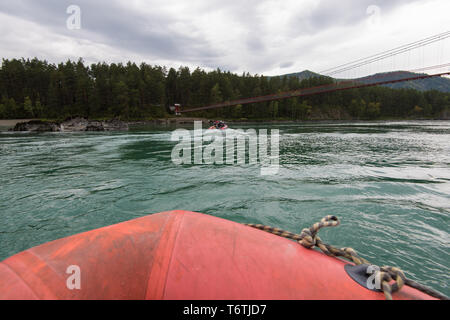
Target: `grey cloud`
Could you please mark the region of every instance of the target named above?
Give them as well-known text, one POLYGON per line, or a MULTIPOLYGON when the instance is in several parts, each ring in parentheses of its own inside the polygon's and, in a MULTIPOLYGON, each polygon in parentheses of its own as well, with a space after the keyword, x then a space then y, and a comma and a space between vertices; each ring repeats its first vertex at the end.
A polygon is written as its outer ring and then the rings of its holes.
POLYGON ((248 49, 253 52, 258 53, 265 51, 265 46, 262 40, 255 34, 251 34, 247 37, 246 44, 248 49))
POLYGON ((279 65, 281 66, 278 66, 282 69, 289 68, 293 66, 294 64, 295 63, 291 61, 289 62, 285 62, 279 65))
POLYGON ((80 0, 76 1, 82 10, 82 29, 74 31, 66 29, 66 21, 68 17, 65 9, 75 1, 39 0, 41 1, 8 1, 0 8, 1 12, 23 18, 46 26, 53 32, 76 38, 82 38, 86 37, 91 40, 126 49, 137 53, 150 55, 166 59, 175 59, 192 62, 200 58, 211 59, 220 56, 207 41, 198 37, 183 35, 169 30, 170 26, 177 22, 177 18, 167 14, 163 15, 155 13, 149 16, 131 11, 116 1, 95 1, 80 0))
POLYGON ((341 0, 337 1, 333 0, 318 0, 319 4, 312 13, 307 16, 302 15, 303 11, 298 13, 298 20, 295 16, 291 19, 290 24, 293 31, 293 35, 297 36, 305 34, 314 34, 336 27, 356 25, 362 21, 368 18, 367 9, 370 6, 378 6, 381 10, 381 14, 389 12, 395 8, 405 4, 419 1, 421 0, 360 0, 356 1, 350 0, 341 0))
MULTIPOLYGON (((226 1, 220 0, 195 1, 188 13, 158 10, 158 3, 154 4, 155 10, 147 14, 130 8, 127 0, 13 0, 0 0, 0 12, 34 22, 48 29, 49 34, 58 34, 78 39, 86 39, 99 44, 105 44, 117 49, 126 49, 132 54, 163 60, 184 62, 203 67, 210 67, 214 69, 218 66, 225 70, 259 72, 276 68, 286 69, 295 65, 292 61, 296 59, 292 51, 313 52, 316 42, 314 35, 339 26, 355 26, 368 17, 366 10, 369 5, 380 6, 383 15, 402 5, 421 0, 315 0, 319 3, 312 12, 300 9, 297 14, 293 12, 287 17, 282 17, 284 26, 287 18, 288 30, 283 32, 282 39, 294 39, 303 35, 311 36, 292 47, 287 43, 273 43, 264 33, 267 27, 266 15, 261 6, 266 1, 258 0, 226 1), (220 22, 231 28, 238 28, 244 32, 235 42, 229 43, 226 52, 219 51, 214 45, 216 43, 214 38, 210 41, 202 35, 209 28, 208 23, 197 28, 195 23, 190 24, 199 17, 206 18, 214 13, 222 13, 228 20, 220 22), (82 10, 82 30, 71 31, 66 28, 66 8, 73 3, 79 5, 82 10), (180 27, 172 28, 179 22, 187 23, 193 34, 176 31, 180 27), (243 48, 245 52, 236 52, 243 48), (284 49, 282 53, 277 46, 284 49)), ((101 60, 109 57, 96 57, 101 60)), ((211 21, 212 25, 218 21, 211 21)))

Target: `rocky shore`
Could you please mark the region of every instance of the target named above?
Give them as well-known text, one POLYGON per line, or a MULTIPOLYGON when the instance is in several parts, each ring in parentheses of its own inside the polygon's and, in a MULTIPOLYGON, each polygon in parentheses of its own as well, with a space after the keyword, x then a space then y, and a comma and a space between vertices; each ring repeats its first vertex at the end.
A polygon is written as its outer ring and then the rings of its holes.
POLYGON ((17 123, 11 131, 39 132, 75 132, 98 131, 126 131, 130 128, 127 123, 117 119, 104 121, 90 120, 83 118, 74 118, 72 119, 68 119, 60 123, 56 122, 36 120, 25 122, 17 123))

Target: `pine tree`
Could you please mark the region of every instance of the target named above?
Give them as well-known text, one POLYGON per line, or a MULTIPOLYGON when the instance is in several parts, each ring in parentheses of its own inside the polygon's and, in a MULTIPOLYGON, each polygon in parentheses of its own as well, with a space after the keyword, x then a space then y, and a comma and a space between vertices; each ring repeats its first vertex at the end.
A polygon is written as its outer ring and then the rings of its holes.
POLYGON ((11 99, 8 99, 6 104, 7 114, 8 117, 13 119, 16 118, 21 118, 21 113, 20 115, 19 109, 14 98, 9 98, 11 99))
MULTIPOLYGON (((335 80, 325 77, 317 77, 299 81, 297 77, 267 77, 245 73, 238 75, 218 69, 210 72, 197 68, 192 72, 186 67, 167 69, 161 66, 153 66, 143 63, 139 66, 129 61, 126 65, 99 63, 88 66, 81 59, 76 62, 68 61, 57 65, 35 59, 2 59, 0 71, 1 118, 42 117, 61 119, 69 115, 80 115, 88 117, 107 117, 118 116, 138 118, 166 116, 166 107, 178 103, 188 106, 195 107, 243 98, 277 93, 304 88, 329 84, 335 80)), ((441 117, 450 107, 450 93, 435 91, 422 92, 411 89, 394 89, 383 87, 372 87, 310 96, 306 104, 300 99, 289 99, 204 111, 192 114, 211 118, 216 116, 256 118, 260 119, 277 118, 306 119, 314 108, 314 113, 324 118, 345 113, 354 118, 403 117, 441 117), (413 112, 415 106, 421 107, 422 111, 413 112)))
POLYGON ((46 114, 47 117, 52 118, 57 118, 62 116, 60 111, 60 105, 58 91, 56 86, 55 83, 51 82, 49 87, 47 96, 48 106, 46 114))
POLYGON ((33 107, 31 99, 27 96, 25 99, 23 106, 25 112, 25 116, 33 118, 35 114, 34 113, 33 107))
POLYGON ((123 116, 128 119, 130 112, 129 108, 131 106, 129 105, 130 101, 128 93, 128 88, 124 81, 119 81, 115 86, 113 91, 113 95, 115 102, 111 110, 113 116, 116 117, 123 116))
POLYGON ((34 111, 35 109, 35 117, 43 117, 44 113, 44 108, 41 103, 39 96, 38 95, 36 102, 35 101, 35 106, 34 111))
POLYGON ((178 74, 175 69, 171 68, 167 76, 166 83, 166 95, 167 101, 169 105, 173 105, 177 103, 179 103, 178 98, 179 98, 178 91, 178 84, 177 82, 178 74))
POLYGON ((210 92, 210 103, 215 104, 215 103, 219 103, 223 101, 222 94, 220 87, 218 83, 216 83, 213 87, 210 92))
POLYGON ((2 103, 0 103, 0 119, 4 119, 7 118, 6 113, 6 106, 2 103))

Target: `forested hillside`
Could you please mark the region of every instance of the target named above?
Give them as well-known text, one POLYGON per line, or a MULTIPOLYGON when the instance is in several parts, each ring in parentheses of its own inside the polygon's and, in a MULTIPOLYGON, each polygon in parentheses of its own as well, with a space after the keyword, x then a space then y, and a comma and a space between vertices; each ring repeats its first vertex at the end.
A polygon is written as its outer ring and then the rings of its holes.
MULTIPOLYGON (((426 91, 435 90, 443 92, 450 93, 450 79, 447 77, 434 77, 425 79, 386 84, 382 86, 397 89, 414 89, 420 91, 426 91)), ((393 72, 379 73, 365 77, 353 79, 355 81, 366 83, 372 83, 374 80, 379 81, 383 81, 396 80, 404 78, 412 78, 425 74, 422 74, 404 71, 397 71, 393 72)), ((292 77, 296 77, 302 80, 314 77, 319 77, 322 75, 306 70, 301 72, 282 75, 282 76, 292 77)), ((337 81, 348 81, 348 79, 334 79, 337 81)))
MULTIPOLYGON (((413 89, 423 91, 438 90, 438 91, 450 93, 450 79, 443 77, 434 77, 432 78, 402 82, 388 84, 383 85, 390 88, 399 89, 413 89)), ((403 71, 405 72, 395 72, 375 74, 370 77, 368 77, 357 79, 363 82, 366 80, 370 80, 370 78, 376 78, 386 80, 392 80, 404 78, 410 78, 415 77, 422 74, 415 73, 409 72, 403 71)))
MULTIPOLYGON (((145 64, 110 64, 102 63, 87 65, 81 60, 77 62, 69 61, 57 65, 36 59, 30 60, 3 60, 0 72, 0 118, 36 118, 59 119, 76 116, 82 116, 90 118, 119 118, 127 120, 168 117, 168 106, 177 103, 191 107, 201 106, 224 101, 262 95, 331 83, 334 79, 323 77, 311 78, 302 80, 296 77, 268 77, 246 74, 239 75, 218 70, 208 72, 198 68, 194 70, 182 66, 179 70, 145 64)), ((263 120, 275 119, 294 120, 321 119, 364 119, 397 118, 440 118, 450 107, 450 94, 436 91, 421 92, 411 89, 394 89, 383 87, 372 87, 285 100, 199 112, 191 115, 212 118, 263 120)))

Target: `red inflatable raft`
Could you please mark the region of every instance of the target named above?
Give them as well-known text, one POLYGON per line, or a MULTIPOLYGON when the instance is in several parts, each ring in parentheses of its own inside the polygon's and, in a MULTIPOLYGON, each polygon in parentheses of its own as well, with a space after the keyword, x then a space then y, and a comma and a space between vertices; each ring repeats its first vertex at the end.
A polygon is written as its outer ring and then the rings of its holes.
POLYGON ((220 128, 218 128, 214 126, 210 127, 209 130, 224 130, 228 129, 228 127, 226 124, 224 127, 220 128))
MULTIPOLYGON (((314 250, 308 250, 293 241, 236 223, 203 214, 181 211, 173 211, 148 216, 55 241, 22 252, 0 263, 0 299, 149 299, 230 300, 329 299, 385 299, 383 293, 368 290, 353 280, 343 268, 347 263, 314 250), (72 276, 70 265, 79 267, 80 288, 69 288, 67 279, 72 276)), ((432 299, 428 295, 409 287, 404 287, 401 291, 393 295, 393 299, 432 299)))

